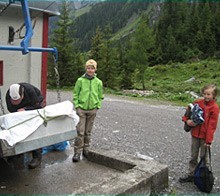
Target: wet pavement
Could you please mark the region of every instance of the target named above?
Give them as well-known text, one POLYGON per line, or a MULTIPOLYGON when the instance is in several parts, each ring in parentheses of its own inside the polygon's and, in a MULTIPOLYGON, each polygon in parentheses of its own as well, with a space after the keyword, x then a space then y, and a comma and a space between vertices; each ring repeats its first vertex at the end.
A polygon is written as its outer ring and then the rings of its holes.
POLYGON ((72 194, 72 192, 80 187, 87 186, 87 184, 98 183, 102 182, 103 179, 113 175, 119 173, 119 171, 88 161, 84 159, 79 163, 73 164, 71 159, 73 152, 72 148, 70 148, 63 152, 55 152, 49 153, 43 156, 43 161, 40 167, 32 170, 27 169, 27 167, 24 169, 14 169, 6 164, 2 159, 0 162, 1 169, 0 180, 0 194, 40 194, 64 194, 62 195, 72 194))

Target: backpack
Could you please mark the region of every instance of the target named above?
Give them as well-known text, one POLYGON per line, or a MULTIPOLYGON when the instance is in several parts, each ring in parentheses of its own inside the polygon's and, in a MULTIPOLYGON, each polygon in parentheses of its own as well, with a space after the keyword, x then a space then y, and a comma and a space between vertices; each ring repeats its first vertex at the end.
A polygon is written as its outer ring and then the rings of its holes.
POLYGON ((191 116, 191 120, 196 124, 194 125, 199 125, 203 123, 204 121, 204 116, 203 118, 204 114, 204 113, 203 111, 197 103, 195 104, 194 104, 191 110, 192 112, 191 116))
POLYGON ((209 193, 211 192, 214 184, 214 177, 212 172, 211 163, 211 152, 209 147, 209 152, 210 166, 210 170, 209 168, 206 164, 206 160, 205 159, 207 150, 206 149, 205 154, 200 161, 197 166, 194 173, 194 183, 200 191, 204 192, 209 193))

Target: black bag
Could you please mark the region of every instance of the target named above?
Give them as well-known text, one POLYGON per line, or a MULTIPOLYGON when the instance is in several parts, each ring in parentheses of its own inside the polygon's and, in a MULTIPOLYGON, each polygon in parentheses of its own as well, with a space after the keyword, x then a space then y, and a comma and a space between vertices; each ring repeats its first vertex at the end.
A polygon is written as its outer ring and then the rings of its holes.
POLYGON ((185 132, 190 132, 192 128, 191 126, 187 125, 186 121, 184 124, 184 128, 185 132))
POLYGON ((209 193, 211 192, 214 184, 214 177, 212 172, 211 163, 211 153, 210 148, 208 148, 209 150, 210 168, 206 165, 206 161, 205 159, 206 155, 206 151, 204 157, 201 159, 195 170, 194 175, 194 183, 200 191, 204 192, 209 193))
MULTIPOLYGON (((191 117, 191 110, 189 106, 188 106, 185 112, 184 116, 185 116, 189 118, 191 117)), ((186 124, 188 123, 184 122, 184 130, 187 132, 191 131, 192 127, 186 124)))

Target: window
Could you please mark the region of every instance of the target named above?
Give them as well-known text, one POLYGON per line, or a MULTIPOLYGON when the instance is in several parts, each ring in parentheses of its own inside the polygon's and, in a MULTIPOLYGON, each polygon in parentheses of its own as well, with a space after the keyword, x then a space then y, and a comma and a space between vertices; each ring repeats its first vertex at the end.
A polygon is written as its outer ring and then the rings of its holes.
POLYGON ((4 85, 3 84, 3 61, 0 61, 0 86, 4 85))

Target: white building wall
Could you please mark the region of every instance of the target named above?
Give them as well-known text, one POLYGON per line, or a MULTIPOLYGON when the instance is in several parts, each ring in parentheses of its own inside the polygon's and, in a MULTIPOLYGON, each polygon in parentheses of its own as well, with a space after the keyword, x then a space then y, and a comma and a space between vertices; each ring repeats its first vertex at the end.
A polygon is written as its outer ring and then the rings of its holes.
MULTIPOLYGON (((29 62, 30 67, 29 71, 30 71, 29 83, 33 84, 39 88, 40 90, 41 84, 41 78, 42 60, 42 53, 40 52, 31 52, 30 55, 30 64, 29 62)), ((31 46, 34 47, 42 47, 43 29, 43 20, 42 13, 39 17, 39 12, 34 12, 30 15, 36 16, 38 15, 36 24, 33 30, 34 34, 31 40, 31 46)))
MULTIPOLYGON (((3 61, 3 86, 0 86, 2 97, 3 102, 5 107, 5 95, 10 85, 14 83, 22 82, 26 82, 30 83, 34 85, 40 89, 41 85, 41 80, 42 52, 30 52, 24 56, 21 51, 14 51, 0 50, 0 61, 3 61)), ((18 39, 18 33, 15 34, 14 41, 13 45, 8 43, 9 27, 10 26, 14 27, 14 31, 20 28, 24 23, 22 12, 22 7, 11 7, 11 6, 5 10, 0 16, 0 46, 20 46, 20 44, 23 39, 18 39)), ((42 32, 43 22, 42 13, 35 11, 31 12, 31 16, 39 15, 34 29, 33 28, 34 34, 30 42, 30 47, 42 47, 42 32)), ((25 26, 21 32, 21 35, 25 35, 25 26)))

